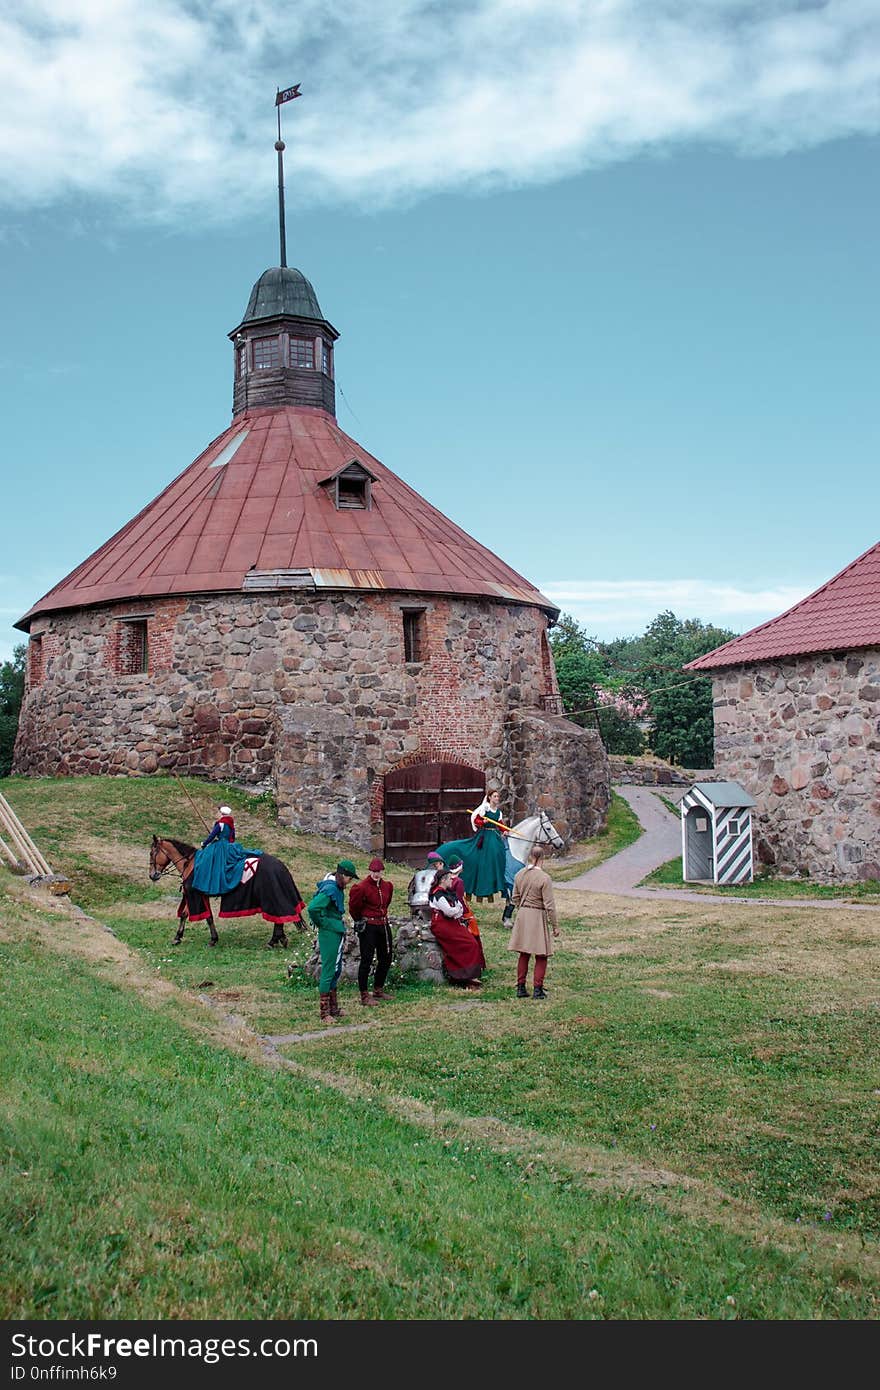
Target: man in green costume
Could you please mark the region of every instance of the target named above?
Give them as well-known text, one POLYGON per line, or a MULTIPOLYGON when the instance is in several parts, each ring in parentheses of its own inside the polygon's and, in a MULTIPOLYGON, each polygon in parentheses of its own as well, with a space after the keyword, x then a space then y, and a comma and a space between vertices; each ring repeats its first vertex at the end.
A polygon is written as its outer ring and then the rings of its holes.
POLYGON ((344 911, 345 907, 344 888, 359 877, 353 861, 340 859, 334 872, 328 874, 318 883, 316 892, 308 904, 307 911, 317 931, 321 970, 319 985, 320 1017, 323 1022, 345 1016, 338 1003, 336 986, 341 973, 345 931, 344 911))

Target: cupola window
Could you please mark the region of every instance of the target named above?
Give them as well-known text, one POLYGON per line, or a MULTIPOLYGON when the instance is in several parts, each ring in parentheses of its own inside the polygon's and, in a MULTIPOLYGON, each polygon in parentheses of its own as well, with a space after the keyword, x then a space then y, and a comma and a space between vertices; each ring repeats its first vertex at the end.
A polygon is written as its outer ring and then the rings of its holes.
POLYGON ((253 343, 254 365, 254 370, 263 370, 276 369, 280 367, 280 345, 277 337, 255 339, 253 343))
POLYGON ((290 337, 290 363, 291 367, 314 369, 315 361, 313 340, 290 337))
POLYGON ((322 363, 322 370, 326 376, 332 376, 332 354, 330 344, 323 339, 321 343, 322 363))
POLYGON ((247 368, 247 346, 244 344, 238 348, 238 371, 239 377, 243 376, 246 372, 247 368))

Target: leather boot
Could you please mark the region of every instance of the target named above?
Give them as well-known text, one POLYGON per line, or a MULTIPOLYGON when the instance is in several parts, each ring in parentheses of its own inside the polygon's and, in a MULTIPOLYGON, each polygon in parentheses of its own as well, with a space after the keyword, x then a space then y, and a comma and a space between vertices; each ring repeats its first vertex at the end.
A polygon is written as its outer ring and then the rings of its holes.
POLYGON ((393 999, 393 995, 385 990, 384 987, 374 988, 372 994, 373 999, 377 1001, 393 999))
POLYGON ((337 1018, 344 1017, 345 1013, 338 1004, 336 988, 330 991, 329 999, 330 1001, 330 1014, 332 1018, 337 1018))
POLYGON ((365 1006, 371 1006, 375 1005, 377 1001, 371 996, 368 990, 360 990, 360 1003, 365 1006))
POLYGON ((322 1022, 330 1022, 332 1017, 330 1006, 330 993, 321 993, 319 996, 320 1010, 320 1018, 322 1022))

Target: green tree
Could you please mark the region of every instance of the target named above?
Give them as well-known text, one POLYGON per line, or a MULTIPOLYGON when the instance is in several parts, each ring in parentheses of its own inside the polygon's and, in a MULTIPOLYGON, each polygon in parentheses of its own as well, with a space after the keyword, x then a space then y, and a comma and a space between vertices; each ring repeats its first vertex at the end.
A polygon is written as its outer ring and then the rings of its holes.
POLYGON ((686 672, 682 668, 689 662, 731 639, 736 633, 693 619, 681 620, 667 609, 649 624, 641 641, 639 655, 642 665, 639 680, 649 696, 651 711, 650 746, 659 756, 686 767, 711 767, 714 763, 714 731, 711 678, 686 672))
POLYGON ((11 770, 14 746, 24 689, 24 681, 26 645, 22 644, 15 648, 12 661, 7 661, 0 665, 0 777, 6 777, 11 770))
POLYGON ((619 693, 620 682, 615 680, 611 665, 600 646, 572 616, 563 614, 549 637, 564 709, 573 721, 584 727, 598 727, 607 751, 614 753, 636 753, 643 750, 643 737, 636 721, 613 702, 604 703, 607 696, 619 693))

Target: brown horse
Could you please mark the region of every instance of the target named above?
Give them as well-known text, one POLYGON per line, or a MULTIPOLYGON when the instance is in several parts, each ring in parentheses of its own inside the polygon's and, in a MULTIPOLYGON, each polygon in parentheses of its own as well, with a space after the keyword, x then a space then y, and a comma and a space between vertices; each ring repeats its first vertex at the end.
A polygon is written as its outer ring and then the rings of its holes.
MULTIPOLYGON (((223 919, 260 914, 273 925, 273 933, 268 945, 287 947, 289 942, 283 926, 289 922, 303 928, 302 916, 304 905, 298 889, 286 865, 274 856, 263 854, 257 860, 257 869, 249 879, 222 896, 219 917, 223 919)), ((181 876, 181 901, 177 912, 179 924, 172 944, 179 944, 183 937, 187 921, 206 921, 210 932, 210 945, 217 945, 218 937, 208 896, 193 888, 192 879, 196 848, 185 842, 153 835, 150 853, 150 879, 155 882, 173 867, 181 876)))

